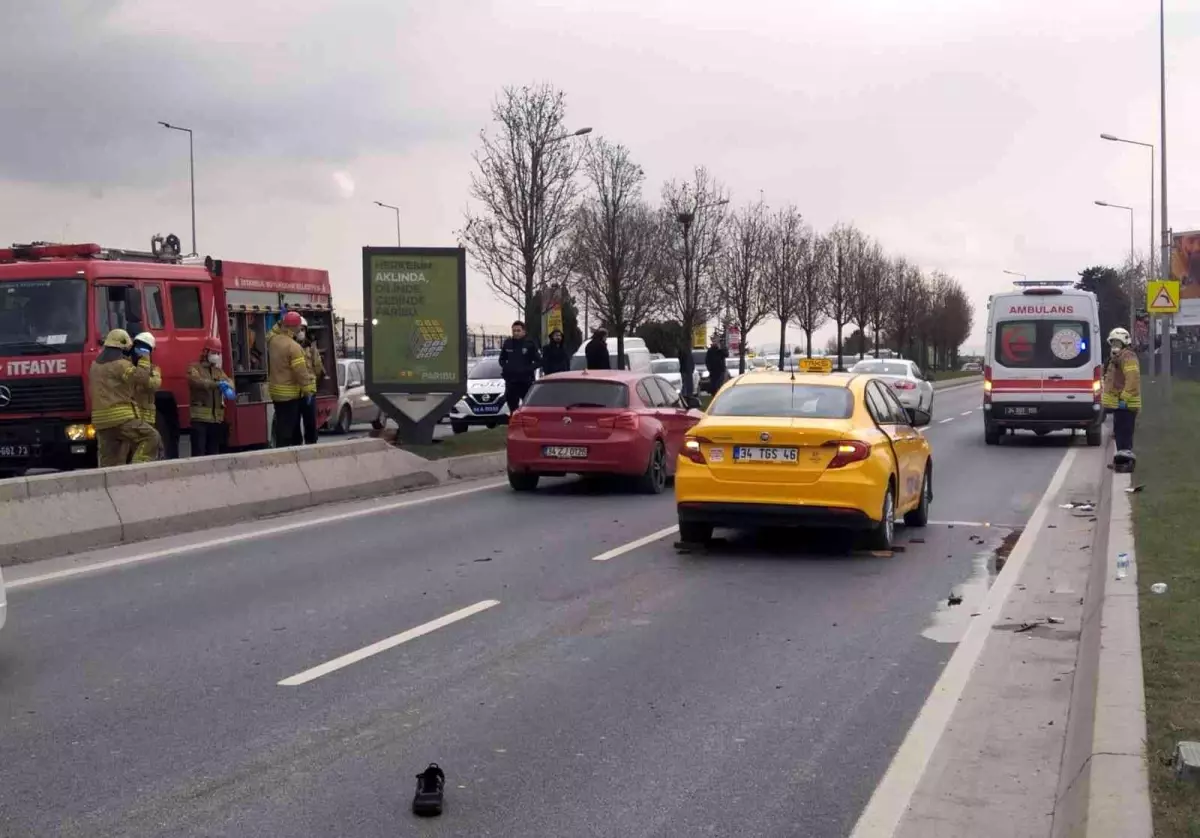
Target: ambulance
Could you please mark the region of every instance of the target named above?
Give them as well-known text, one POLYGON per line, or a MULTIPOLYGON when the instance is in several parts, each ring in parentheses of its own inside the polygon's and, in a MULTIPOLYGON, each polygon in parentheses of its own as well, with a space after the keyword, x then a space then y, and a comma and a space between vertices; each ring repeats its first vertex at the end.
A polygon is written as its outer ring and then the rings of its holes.
POLYGON ((1101 406, 1102 359, 1098 301, 1093 293, 1076 289, 1073 282, 1019 281, 1013 290, 994 295, 989 299, 983 406, 985 444, 998 445, 1002 436, 1020 430, 1032 431, 1041 436, 1058 430, 1084 431, 1088 445, 1100 446, 1104 412, 1101 406))

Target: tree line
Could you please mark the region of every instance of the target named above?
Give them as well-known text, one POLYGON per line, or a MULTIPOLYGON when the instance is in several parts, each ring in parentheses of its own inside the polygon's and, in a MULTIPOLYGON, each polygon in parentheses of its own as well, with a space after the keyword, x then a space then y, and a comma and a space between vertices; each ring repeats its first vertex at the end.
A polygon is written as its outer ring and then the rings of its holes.
MULTIPOLYGON (((958 347, 970 333, 973 307, 957 280, 939 271, 926 272, 903 257, 887 255, 879 243, 850 223, 839 223, 824 234, 813 229, 793 203, 772 210, 761 200, 733 208, 729 191, 703 166, 696 167, 689 178, 664 182, 655 202, 647 197, 645 174, 625 146, 567 129, 565 93, 548 85, 503 89, 493 106, 494 129, 481 131, 470 190, 477 207, 468 213, 458 239, 495 294, 521 310, 533 337, 540 337, 543 303, 551 291, 581 299, 591 321, 602 323, 618 341, 618 360, 624 359, 623 339, 640 331, 668 337, 670 353, 679 355, 690 384, 692 334, 714 320, 745 335, 770 318, 779 322, 781 364, 789 324, 805 333, 806 354, 812 355, 814 333, 828 325, 835 326, 838 366, 842 367, 845 332, 861 333, 858 350, 889 348, 910 356, 919 345, 945 364, 954 363, 958 347)), ((746 347, 743 339, 740 352, 744 369, 746 347)))

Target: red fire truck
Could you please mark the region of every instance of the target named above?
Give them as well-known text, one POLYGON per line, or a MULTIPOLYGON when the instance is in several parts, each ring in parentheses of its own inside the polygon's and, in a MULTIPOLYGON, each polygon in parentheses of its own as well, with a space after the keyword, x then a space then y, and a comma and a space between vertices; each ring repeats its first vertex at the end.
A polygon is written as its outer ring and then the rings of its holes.
POLYGON ((133 334, 147 330, 158 339, 153 361, 162 368, 163 383, 157 397, 158 426, 168 458, 178 457, 180 435, 189 429, 187 366, 199 359, 206 337, 219 336, 224 348, 223 368, 234 377, 237 399, 227 410, 228 450, 270 446, 273 411, 267 393, 266 335, 285 310, 299 310, 321 350, 327 375, 317 395, 318 423, 325 423, 337 401, 331 289, 327 271, 180 256, 178 238, 155 236, 149 252, 107 249, 95 244, 32 244, 0 249, 0 476, 18 474, 30 468, 72 469, 96 465, 94 431, 91 426, 87 374, 109 329, 122 328, 133 334))

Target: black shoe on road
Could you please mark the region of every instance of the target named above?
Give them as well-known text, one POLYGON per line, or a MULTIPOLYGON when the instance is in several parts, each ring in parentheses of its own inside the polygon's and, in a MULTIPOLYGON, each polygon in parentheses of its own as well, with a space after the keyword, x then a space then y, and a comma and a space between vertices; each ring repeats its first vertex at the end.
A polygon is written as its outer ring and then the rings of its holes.
POLYGON ((416 791, 413 802, 413 813, 419 816, 439 816, 442 812, 443 806, 445 777, 444 773, 436 763, 431 763, 427 769, 416 776, 417 782, 416 791))

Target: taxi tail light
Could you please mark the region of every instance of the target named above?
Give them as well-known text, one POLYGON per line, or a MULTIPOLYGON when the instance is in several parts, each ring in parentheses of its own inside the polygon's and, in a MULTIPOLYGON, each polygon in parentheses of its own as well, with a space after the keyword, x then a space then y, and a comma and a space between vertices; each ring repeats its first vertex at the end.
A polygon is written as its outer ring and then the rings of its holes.
POLYGON ((637 430, 639 426, 639 415, 633 412, 623 412, 614 416, 605 416, 598 419, 597 423, 599 427, 623 430, 637 430))
POLYGON ((984 366, 984 393, 983 400, 985 404, 990 404, 992 399, 993 380, 992 379, 993 372, 991 365, 984 366))
POLYGON ((1093 368, 1093 380, 1092 385, 1093 397, 1093 401, 1098 404, 1101 400, 1102 380, 1102 367, 1098 365, 1093 368))
POLYGON ((869 458, 871 451, 871 446, 859 440, 837 440, 825 444, 829 447, 835 447, 835 455, 828 465, 828 469, 840 468, 853 463, 863 461, 869 458))
POLYGON ((893 383, 894 389, 905 390, 911 390, 916 389, 916 384, 906 380, 900 380, 893 383))
POLYGON ((508 423, 509 431, 520 429, 532 429, 537 427, 538 423, 537 417, 519 409, 515 413, 511 415, 508 423))
POLYGON ((711 444, 710 440, 703 437, 688 437, 685 441, 680 451, 681 455, 688 459, 694 463, 702 465, 706 464, 702 449, 702 444, 711 444))

